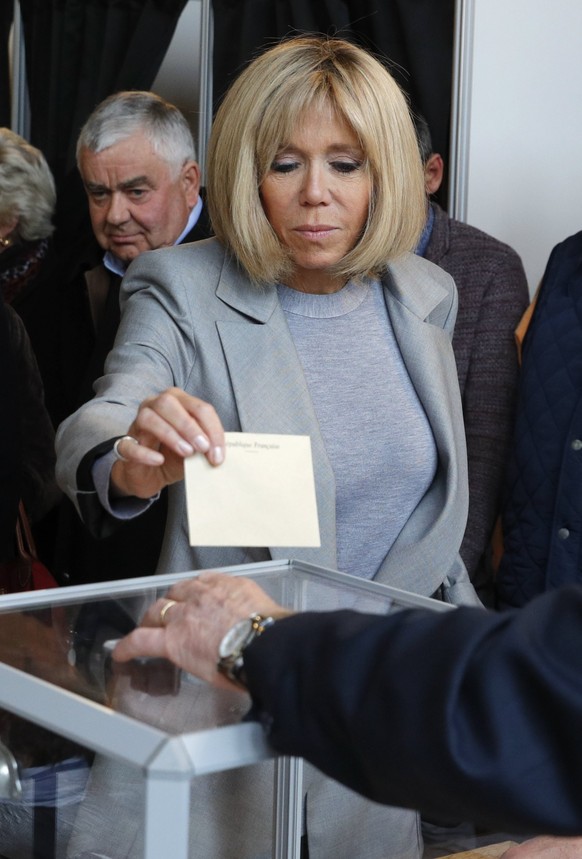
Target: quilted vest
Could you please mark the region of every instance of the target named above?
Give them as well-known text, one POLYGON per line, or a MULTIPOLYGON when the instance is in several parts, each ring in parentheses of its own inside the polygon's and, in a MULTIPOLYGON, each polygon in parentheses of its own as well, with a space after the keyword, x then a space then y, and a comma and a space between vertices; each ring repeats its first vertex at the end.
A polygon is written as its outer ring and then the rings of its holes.
POLYGON ((515 430, 507 470, 503 511, 504 553, 498 573, 498 594, 501 607, 522 605, 541 592, 567 583, 582 582, 582 231, 554 247, 547 266, 533 316, 524 341, 522 369, 519 386, 515 430))

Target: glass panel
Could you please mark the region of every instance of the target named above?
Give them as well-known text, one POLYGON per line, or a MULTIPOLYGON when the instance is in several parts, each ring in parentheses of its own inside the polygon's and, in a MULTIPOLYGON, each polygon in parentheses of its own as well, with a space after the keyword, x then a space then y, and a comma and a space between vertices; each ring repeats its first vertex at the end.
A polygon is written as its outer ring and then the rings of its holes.
MULTIPOLYGON (((248 708, 248 700, 238 693, 211 689, 194 678, 180 673, 164 660, 146 660, 122 666, 111 661, 112 643, 133 629, 149 605, 167 590, 168 585, 135 588, 125 583, 109 584, 115 595, 107 596, 89 591, 83 600, 66 600, 68 588, 56 592, 49 605, 34 608, 34 594, 29 594, 28 606, 25 611, 3 610, 0 599, 0 661, 83 697, 173 734, 236 723, 248 708)), ((260 580, 260 585, 277 600, 290 608, 329 610, 346 607, 375 612, 387 612, 392 602, 390 596, 370 583, 332 572, 321 573, 285 565, 281 568, 254 573, 252 565, 244 573, 260 580)))
POLYGON ((111 643, 131 630, 143 610, 144 600, 130 597, 123 599, 92 599, 82 604, 60 605, 21 612, 0 613, 0 661, 53 684, 172 734, 215 727, 239 721, 249 707, 248 698, 236 692, 216 690, 181 672, 165 660, 146 660, 120 665, 111 660, 111 643))
MULTIPOLYGON (((250 703, 246 695, 211 688, 161 660, 144 660, 121 666, 111 662, 111 643, 134 628, 147 606, 164 593, 173 581, 195 575, 191 573, 0 597, 0 706, 37 719, 63 737, 0 710, 0 859, 108 857, 112 859, 167 856, 212 859, 269 859, 273 854, 274 763, 260 726, 242 721, 250 703)), ((253 577, 275 599, 289 608, 327 610, 347 608, 383 614, 405 605, 427 604, 442 612, 448 606, 310 565, 284 561, 230 568, 225 572, 253 577)), ((307 767, 304 787, 309 787, 314 775, 307 767)))

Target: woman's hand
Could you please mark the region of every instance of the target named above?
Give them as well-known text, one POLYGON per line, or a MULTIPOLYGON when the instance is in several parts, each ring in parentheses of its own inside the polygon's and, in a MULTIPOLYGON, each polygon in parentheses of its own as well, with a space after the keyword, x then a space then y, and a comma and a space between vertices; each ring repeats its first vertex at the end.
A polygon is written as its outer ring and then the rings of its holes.
POLYGON ((220 419, 211 405, 175 387, 142 401, 135 419, 127 431, 127 435, 137 440, 138 445, 125 438, 119 443, 118 452, 123 458, 114 464, 111 474, 111 489, 114 494, 150 498, 166 486, 184 478, 184 458, 197 452, 203 454, 213 466, 222 464, 225 449, 224 432, 220 419))
POLYGON ((290 613, 272 599, 252 580, 220 573, 206 572, 193 579, 173 584, 165 597, 156 601, 147 611, 140 626, 119 642, 113 653, 113 659, 122 662, 145 656, 166 658, 190 673, 217 686, 232 689, 233 685, 217 669, 219 644, 227 631, 236 623, 254 613, 281 617, 290 613))

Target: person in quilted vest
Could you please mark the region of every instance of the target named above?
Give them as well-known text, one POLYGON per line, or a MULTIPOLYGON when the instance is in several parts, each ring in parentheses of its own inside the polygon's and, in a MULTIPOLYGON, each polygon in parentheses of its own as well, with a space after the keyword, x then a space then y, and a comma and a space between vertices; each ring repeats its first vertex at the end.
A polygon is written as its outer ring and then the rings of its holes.
POLYGON ((519 386, 515 428, 506 477, 502 517, 504 550, 498 573, 497 587, 500 607, 522 606, 538 594, 563 584, 582 581, 581 555, 582 545, 582 352, 580 346, 582 330, 582 231, 557 244, 551 253, 539 290, 522 349, 522 368, 519 386))

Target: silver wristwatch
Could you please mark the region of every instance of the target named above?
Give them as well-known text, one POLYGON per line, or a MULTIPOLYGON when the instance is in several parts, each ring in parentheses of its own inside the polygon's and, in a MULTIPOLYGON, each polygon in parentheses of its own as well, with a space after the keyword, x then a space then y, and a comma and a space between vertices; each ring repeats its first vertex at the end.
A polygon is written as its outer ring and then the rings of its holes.
POLYGON ((218 653, 219 657, 217 665, 219 671, 239 686, 246 688, 244 669, 244 649, 276 621, 272 617, 254 613, 248 618, 237 622, 225 635, 220 643, 218 653))

